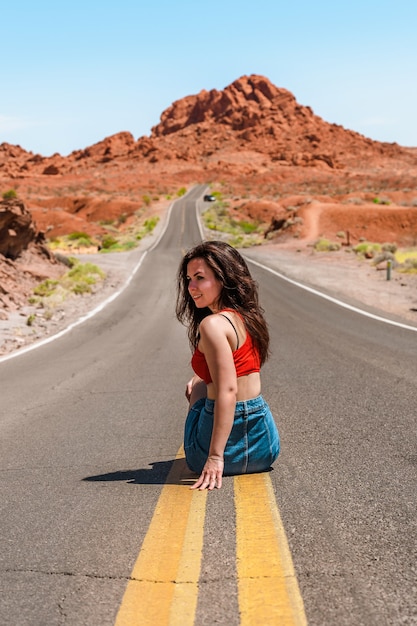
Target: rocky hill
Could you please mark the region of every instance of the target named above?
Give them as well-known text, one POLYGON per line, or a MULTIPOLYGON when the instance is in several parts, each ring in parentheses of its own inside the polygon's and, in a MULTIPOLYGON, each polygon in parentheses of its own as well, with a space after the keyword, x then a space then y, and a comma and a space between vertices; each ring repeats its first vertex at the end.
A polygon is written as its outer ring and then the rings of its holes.
POLYGON ((300 105, 289 91, 274 86, 265 77, 254 75, 237 80, 223 90, 202 91, 197 96, 190 96, 173 103, 161 116, 161 122, 151 130, 154 148, 170 145, 160 140, 174 134, 175 143, 184 146, 183 155, 202 160, 236 151, 256 152, 274 163, 307 166, 324 164, 331 168, 341 168, 369 158, 398 158, 413 162, 413 158, 408 151, 395 144, 386 144, 370 140, 359 134, 334 124, 329 124, 313 113, 310 107, 300 105))
POLYGON ((63 267, 50 252, 45 243, 45 239, 42 233, 38 231, 30 213, 22 202, 16 199, 0 201, 0 319, 6 319, 9 311, 17 309, 25 303, 32 290, 40 281, 53 276, 58 276, 64 272, 63 267))
MULTIPOLYGON (((51 238, 81 230, 96 237, 104 236, 109 227, 123 229, 138 217, 150 215, 180 189, 198 182, 210 184, 213 190, 219 190, 235 219, 248 219, 264 225, 265 231, 274 229, 276 224, 294 224, 275 239, 281 243, 293 238, 306 242, 319 235, 334 236, 341 230, 349 230, 353 241, 363 238, 414 245, 417 241, 417 149, 374 141, 339 125, 328 123, 314 113, 310 107, 301 105, 289 91, 275 86, 264 76, 253 75, 241 77, 221 91, 214 89, 185 97, 175 102, 164 111, 149 135, 135 139, 128 130, 111 136, 93 145, 64 156, 57 153, 47 158, 6 143, 0 144, 0 184, 2 193, 13 188, 28 209, 35 224, 33 228, 51 238)), ((0 232, 0 259, 15 262, 3 251, 13 243, 3 241, 0 232)))
POLYGON ((124 163, 128 160, 132 165, 178 161, 190 161, 193 167, 208 167, 223 157, 238 170, 241 161, 237 154, 257 153, 265 165, 280 164, 303 166, 319 166, 323 164, 329 168, 356 167, 372 158, 379 164, 396 159, 415 166, 417 157, 414 151, 395 144, 376 142, 339 125, 328 123, 313 113, 310 107, 300 105, 288 90, 274 86, 266 77, 253 75, 240 78, 221 91, 212 90, 185 97, 175 102, 161 114, 160 123, 153 128, 149 137, 140 137, 136 142, 131 132, 120 132, 84 149, 75 151, 66 157, 57 154, 47 157, 29 152, 20 147, 4 143, 0 145, 0 175, 21 178, 33 175, 53 176, 73 173, 107 164, 124 163))

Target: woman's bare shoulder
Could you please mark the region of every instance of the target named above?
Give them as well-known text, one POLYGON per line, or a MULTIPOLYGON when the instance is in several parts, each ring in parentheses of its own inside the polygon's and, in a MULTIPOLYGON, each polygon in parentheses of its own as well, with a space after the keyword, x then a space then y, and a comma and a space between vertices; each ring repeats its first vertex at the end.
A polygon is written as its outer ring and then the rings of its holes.
POLYGON ((224 318, 224 316, 216 313, 213 313, 202 320, 199 327, 201 336, 213 336, 224 335, 228 329, 228 322, 224 318))

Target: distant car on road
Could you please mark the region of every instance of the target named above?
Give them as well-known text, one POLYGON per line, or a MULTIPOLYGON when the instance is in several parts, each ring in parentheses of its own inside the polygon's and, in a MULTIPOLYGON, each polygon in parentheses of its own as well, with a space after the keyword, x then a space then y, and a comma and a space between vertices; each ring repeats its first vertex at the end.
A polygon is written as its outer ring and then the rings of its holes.
POLYGON ((204 195, 203 200, 206 202, 212 202, 216 201, 216 200, 215 196, 211 195, 204 195))

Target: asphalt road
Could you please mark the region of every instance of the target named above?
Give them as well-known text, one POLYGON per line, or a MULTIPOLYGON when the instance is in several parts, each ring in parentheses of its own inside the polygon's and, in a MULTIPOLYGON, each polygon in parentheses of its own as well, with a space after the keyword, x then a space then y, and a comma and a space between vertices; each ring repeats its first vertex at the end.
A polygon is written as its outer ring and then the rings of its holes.
MULTIPOLYGON (((169 470, 181 444, 185 410, 184 387, 189 375, 189 352, 185 332, 174 317, 176 271, 182 251, 200 240, 194 204, 204 188, 198 188, 173 205, 170 221, 157 246, 150 250, 128 288, 100 313, 57 340, 0 364, 1 413, 0 418, 0 622, 1 626, 114 625, 120 602, 169 470)), ((270 475, 290 546, 309 625, 404 625, 417 623, 416 586, 416 481, 417 334, 358 315, 292 285, 253 265, 271 332, 273 355, 263 372, 263 391, 277 419, 283 450, 270 475)), ((224 488, 208 495, 201 583, 204 593, 198 602, 196 624, 239 625, 234 538, 233 478, 226 478, 224 488)))

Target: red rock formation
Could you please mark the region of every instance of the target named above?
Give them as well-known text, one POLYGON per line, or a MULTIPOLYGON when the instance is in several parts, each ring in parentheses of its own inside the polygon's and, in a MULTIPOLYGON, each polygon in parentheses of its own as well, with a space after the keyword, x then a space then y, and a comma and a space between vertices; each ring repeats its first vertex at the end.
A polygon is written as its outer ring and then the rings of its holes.
POLYGON ((152 139, 156 140, 175 134, 183 141, 188 138, 189 148, 193 148, 193 157, 211 156, 215 151, 220 153, 224 148, 239 147, 243 150, 255 150, 275 162, 284 162, 298 166, 324 165, 330 168, 342 167, 370 156, 393 158, 400 155, 404 158, 409 158, 410 154, 398 145, 377 142, 335 124, 329 124, 313 113, 310 107, 300 105, 289 91, 275 86, 265 77, 253 75, 238 79, 222 91, 212 90, 208 92, 204 90, 197 95, 184 98, 175 102, 162 113, 160 123, 152 129, 152 139), (192 135, 182 132, 192 129, 192 135))
POLYGON ((9 259, 16 259, 28 246, 32 242, 38 239, 39 237, 32 219, 31 213, 27 210, 23 202, 13 198, 13 200, 5 200, 0 203, 0 254, 9 259))
POLYGON ((26 208, 23 202, 14 199, 0 202, 0 311, 2 320, 8 317, 6 311, 18 308, 25 303, 33 288, 40 281, 48 277, 62 273, 62 267, 44 244, 44 234, 37 230, 30 213, 26 208))
POLYGON ((120 132, 109 137, 83 150, 73 152, 68 158, 68 160, 92 159, 97 162, 106 163, 118 157, 125 156, 133 147, 135 143, 133 135, 129 132, 120 132))

